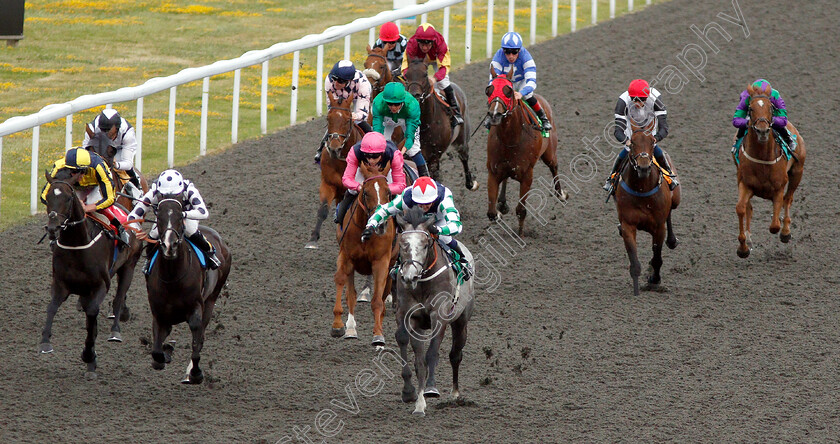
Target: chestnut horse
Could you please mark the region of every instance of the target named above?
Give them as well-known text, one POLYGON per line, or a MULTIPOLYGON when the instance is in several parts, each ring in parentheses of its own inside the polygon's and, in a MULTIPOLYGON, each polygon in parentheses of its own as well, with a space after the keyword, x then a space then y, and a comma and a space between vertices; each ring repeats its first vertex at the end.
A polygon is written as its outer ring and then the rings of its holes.
POLYGON ((773 234, 780 233, 780 240, 786 244, 791 239, 790 222, 790 209, 794 194, 802 178, 806 151, 803 139, 792 123, 788 122, 787 127, 791 133, 795 135, 797 143, 796 151, 790 159, 786 160, 781 148, 771 133, 771 124, 773 117, 773 107, 770 100, 771 89, 768 85, 763 89, 749 85, 747 89, 750 95, 749 110, 750 126, 742 146, 740 160, 737 171, 738 192, 739 196, 736 210, 739 220, 739 246, 736 253, 743 259, 749 256, 752 244, 750 230, 753 209, 750 200, 753 195, 772 201, 773 209, 769 231, 773 234), (780 213, 784 206, 784 224, 780 226, 780 213))
POLYGON ((65 169, 57 172, 54 178, 46 173, 46 178, 51 187, 46 196, 48 222, 45 228, 51 239, 57 240, 52 252, 52 270, 51 301, 48 306, 46 319, 39 348, 41 353, 52 353, 54 349, 50 342, 54 317, 61 304, 72 294, 79 294, 79 304, 86 315, 87 336, 81 358, 87 365, 87 376, 93 379, 97 367, 95 345, 98 330, 97 321, 100 306, 108 293, 113 275, 118 275, 118 284, 113 306, 115 316, 108 342, 122 342, 120 331, 121 311, 134 274, 134 268, 141 254, 141 242, 132 234, 129 248, 117 249, 116 241, 105 235, 107 221, 102 223, 92 221, 97 215, 86 216, 83 205, 74 188, 80 175, 65 169))
MULTIPOLYGON (((533 179, 533 170, 538 158, 547 165, 552 175, 556 194, 564 202, 568 196, 556 178, 558 174, 558 163, 556 155, 558 140, 556 126, 549 132, 548 137, 543 137, 540 128, 529 120, 525 106, 514 98, 514 90, 511 80, 513 69, 506 75, 496 76, 492 66, 489 71, 494 78, 485 91, 488 98, 488 107, 487 118, 491 124, 487 145, 488 191, 489 203, 487 215, 492 222, 499 218, 497 210, 505 215, 509 210, 506 200, 506 187, 508 178, 512 178, 520 183, 520 197, 516 210, 519 221, 519 234, 522 235, 527 212, 525 204, 533 179), (500 182, 502 187, 500 192, 499 187, 500 182)), ((540 95, 534 94, 550 121, 553 113, 550 104, 540 95)))
POLYGON ((342 182, 342 176, 346 167, 346 157, 350 149, 363 138, 363 132, 353 121, 352 116, 353 94, 344 100, 337 99, 331 94, 327 94, 329 102, 329 109, 327 115, 327 132, 321 142, 324 146, 325 153, 321 158, 320 166, 321 174, 321 181, 319 189, 319 198, 320 204, 317 213, 316 225, 313 230, 309 241, 304 247, 308 249, 317 249, 322 224, 328 216, 330 201, 337 205, 342 200, 346 190, 342 182))
POLYGON ((367 50, 368 55, 364 63, 364 68, 363 72, 368 79, 372 86, 371 97, 371 103, 377 95, 383 91, 385 85, 395 80, 394 79, 387 58, 387 50, 384 48, 372 48, 368 44, 367 50))
POLYGON ((336 297, 331 335, 334 337, 357 338, 356 322, 354 316, 357 296, 354 284, 354 271, 364 275, 372 275, 374 283, 371 307, 374 317, 374 324, 372 346, 385 346, 385 341, 382 327, 385 313, 384 296, 390 294, 391 281, 388 277, 389 270, 397 258, 391 254, 396 232, 392 219, 380 226, 372 237, 363 243, 360 236, 370 217, 379 205, 384 205, 390 201, 390 193, 386 177, 390 169, 390 164, 383 171, 371 170, 363 166, 360 167, 365 180, 356 200, 348 211, 343 222, 344 230, 339 227, 337 233, 339 252, 337 259, 337 268, 334 278, 336 286, 336 297), (347 303, 349 310, 346 329, 342 320, 342 291, 347 285, 347 303))
POLYGON ((671 210, 676 209, 680 202, 680 185, 671 191, 665 181, 663 174, 653 161, 655 142, 653 134, 656 120, 650 118, 645 126, 639 126, 630 118, 632 132, 629 159, 622 170, 615 196, 615 202, 618 214, 620 233, 624 240, 625 246, 630 262, 630 274, 633 280, 634 295, 640 295, 639 278, 641 267, 638 259, 636 235, 638 229, 651 233, 652 239, 653 257, 650 262, 651 271, 646 289, 657 290, 661 282, 660 269, 663 262, 661 257, 663 242, 671 249, 677 248, 678 240, 674 234, 671 221, 671 210))
POLYGON ((473 191, 478 189, 478 182, 474 180, 468 164, 469 153, 470 126, 468 117, 469 113, 465 95, 458 85, 451 83, 465 123, 454 128, 450 124, 450 109, 443 99, 435 93, 429 80, 428 71, 428 64, 422 59, 410 59, 408 67, 404 74, 407 92, 411 94, 418 100, 421 110, 420 142, 423 155, 428 165, 430 175, 436 180, 440 180, 439 168, 440 158, 450 145, 454 146, 462 163, 464 171, 466 188, 473 191))

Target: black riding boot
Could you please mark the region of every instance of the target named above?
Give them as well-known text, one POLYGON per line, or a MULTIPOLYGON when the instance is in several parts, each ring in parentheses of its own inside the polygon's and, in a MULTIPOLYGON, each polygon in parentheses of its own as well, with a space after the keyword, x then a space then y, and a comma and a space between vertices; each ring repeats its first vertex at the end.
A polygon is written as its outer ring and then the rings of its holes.
POLYGON ((216 257, 216 253, 215 249, 203 235, 198 229, 197 232, 187 238, 205 253, 209 262, 208 264, 211 269, 217 269, 221 264, 220 260, 216 257))
POLYGON ((453 127, 460 125, 464 123, 463 117, 461 115, 458 103, 457 102, 452 85, 450 85, 443 90, 446 96, 447 101, 453 113, 451 119, 451 123, 453 127))
POLYGON ((617 156, 611 171, 606 180, 603 189, 608 192, 612 188, 613 178, 614 174, 616 174, 618 170, 620 165, 623 161, 623 159, 617 156))
POLYGON ((127 173, 130 178, 130 182, 137 187, 137 189, 142 191, 142 187, 136 172, 133 167, 128 170, 126 170, 127 173))
POLYGON ((327 138, 326 134, 322 139, 317 149, 316 154, 314 159, 316 164, 320 164, 320 163, 322 152, 326 144, 327 138))
POLYGON ((472 274, 472 270, 470 269, 470 265, 465 256, 458 241, 453 239, 447 246, 458 254, 459 258, 459 262, 463 271, 464 281, 468 281, 472 274))
POLYGON ((338 205, 336 208, 336 214, 334 219, 334 223, 339 224, 343 224, 343 221, 349 207, 352 203, 356 196, 349 191, 346 191, 342 201, 338 205))
POLYGON ((420 165, 417 165, 418 175, 421 177, 430 177, 429 169, 428 168, 428 164, 424 164, 420 165))
POLYGON ((546 132, 551 130, 552 127, 543 109, 536 110, 536 106, 539 104, 535 96, 531 96, 531 98, 525 100, 534 111, 536 115, 541 121, 541 129, 546 132))
POLYGON ((362 131, 366 134, 373 131, 373 130, 371 126, 367 121, 368 120, 363 120, 360 122, 356 124, 362 129, 362 131))
POLYGON ((156 249, 153 244, 150 243, 145 246, 145 263, 143 267, 143 271, 144 275, 148 276, 149 274, 151 262, 153 256, 156 249))
POLYGON ((669 185, 669 189, 673 191, 679 184, 678 180, 674 174, 670 164, 668 163, 667 158, 664 154, 664 150, 660 152, 663 153, 659 156, 655 156, 656 162, 665 169, 669 175, 671 179, 671 183, 669 185))
POLYGON ((793 141, 791 135, 786 129, 787 128, 784 128, 780 129, 776 129, 777 132, 780 136, 785 142, 792 151, 793 147, 793 141))
POLYGON ((117 239, 125 246, 130 246, 130 236, 120 222, 116 218, 112 218, 111 223, 117 230, 117 239))

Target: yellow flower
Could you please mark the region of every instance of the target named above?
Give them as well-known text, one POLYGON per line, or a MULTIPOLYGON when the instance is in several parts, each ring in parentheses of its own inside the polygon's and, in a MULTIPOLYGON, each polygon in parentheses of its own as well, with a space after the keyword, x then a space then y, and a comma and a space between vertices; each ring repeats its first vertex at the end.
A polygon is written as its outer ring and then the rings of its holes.
POLYGON ((171 3, 167 3, 157 8, 152 8, 152 12, 169 13, 203 15, 211 14, 219 11, 219 9, 211 6, 195 5, 190 5, 186 7, 179 7, 171 3))
POLYGON ((262 15, 263 14, 256 13, 252 13, 241 11, 225 11, 220 14, 221 16, 242 17, 261 17, 262 15))
POLYGON ((136 70, 136 68, 130 67, 123 67, 115 66, 113 67, 100 67, 99 66, 98 71, 105 72, 131 72, 136 70))
MULTIPOLYGON (((10 82, 0 82, 0 91, 7 89, 10 89, 16 86, 14 83, 10 82)), ((4 111, 5 113, 5 108, 4 111)))

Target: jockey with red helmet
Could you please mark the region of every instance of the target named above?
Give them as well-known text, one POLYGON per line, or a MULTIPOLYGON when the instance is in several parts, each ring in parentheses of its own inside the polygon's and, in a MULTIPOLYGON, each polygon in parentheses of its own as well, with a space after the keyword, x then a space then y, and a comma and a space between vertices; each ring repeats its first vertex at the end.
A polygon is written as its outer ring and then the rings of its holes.
POLYGON ((386 177, 388 182, 391 195, 400 194, 406 188, 406 180, 403 168, 403 155, 391 140, 386 140, 382 134, 374 131, 366 134, 361 141, 352 147, 346 158, 347 165, 342 177, 342 183, 347 189, 343 199, 336 208, 336 214, 334 222, 341 224, 348 209, 360 190, 365 179, 359 169, 361 163, 365 164, 369 169, 373 168, 383 171, 390 165, 390 169, 386 177))
MULTIPOLYGON (((619 97, 615 109, 615 127, 614 134, 617 140, 625 145, 618 155, 611 172, 604 185, 604 189, 610 192, 613 188, 613 182, 618 172, 619 167, 627 157, 630 151, 630 144, 632 133, 627 117, 632 113, 638 113, 655 118, 653 130, 656 143, 668 136, 667 111, 665 106, 661 99, 661 94, 657 89, 653 88, 644 79, 635 79, 630 84, 627 90, 619 97)), ((654 154, 656 162, 666 170, 672 180, 669 186, 672 191, 679 184, 667 159, 659 145, 655 143, 654 154)))
MULTIPOLYGON (((181 173, 173 169, 168 169, 163 172, 145 195, 135 202, 135 206, 129 215, 129 220, 135 220, 142 219, 153 208, 164 199, 175 199, 180 201, 185 215, 184 222, 184 236, 205 253, 211 269, 216 269, 222 264, 216 255, 215 249, 204 236, 200 230, 198 221, 209 218, 209 211, 199 191, 191 181, 184 178, 181 173)), ((156 226, 150 230, 148 237, 152 239, 158 239, 160 229, 156 226)), ((143 272, 148 275, 148 259, 143 272)), ((131 223, 135 228, 139 230, 139 223, 131 223)))
POLYGON ((402 69, 403 73, 408 67, 409 59, 423 59, 427 63, 434 66, 438 69, 430 79, 436 90, 442 90, 453 113, 452 120, 452 126, 460 125, 464 123, 449 77, 449 73, 451 69, 451 61, 449 49, 442 35, 429 23, 423 23, 417 29, 415 33, 409 40, 406 49, 407 56, 402 60, 402 69))
POLYGON ((465 270, 464 279, 468 280, 471 274, 471 266, 468 262, 459 243, 452 237, 463 231, 459 213, 454 204, 453 195, 448 188, 429 177, 419 177, 410 188, 406 189, 389 203, 379 206, 369 219, 362 234, 362 242, 366 241, 373 235, 376 228, 386 222, 388 218, 417 206, 427 213, 434 215, 435 223, 429 227, 430 234, 437 235, 441 243, 457 253, 463 270, 465 270))
POLYGON ((403 54, 407 46, 408 42, 405 36, 401 35, 398 25, 393 22, 387 22, 381 26, 379 36, 373 47, 376 48, 383 48, 387 50, 386 57, 390 69, 394 77, 400 77, 402 72, 401 69, 403 58, 403 54))
MULTIPOLYGON (((127 217, 126 213, 118 206, 114 206, 116 199, 115 184, 110 169, 104 159, 94 152, 88 151, 81 147, 75 147, 66 151, 63 157, 55 161, 49 177, 55 177, 60 170, 70 170, 73 174, 73 185, 84 206, 84 212, 89 213, 96 212, 102 214, 111 222, 118 234, 118 237, 126 247, 130 242, 130 237, 123 227, 127 217)), ((42 202, 46 204, 46 197, 51 188, 50 183, 46 183, 40 197, 42 202)))

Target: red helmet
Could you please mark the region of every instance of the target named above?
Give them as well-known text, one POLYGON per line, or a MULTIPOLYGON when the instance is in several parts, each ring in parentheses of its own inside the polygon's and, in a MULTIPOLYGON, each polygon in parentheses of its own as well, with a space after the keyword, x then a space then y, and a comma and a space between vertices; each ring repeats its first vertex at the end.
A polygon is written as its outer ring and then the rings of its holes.
POLYGON ((381 26, 380 30, 379 37, 382 42, 393 42, 398 41, 400 37, 400 33, 399 28, 395 23, 391 22, 386 22, 381 26))
POLYGON ((630 97, 648 98, 650 91, 650 87, 648 82, 642 79, 635 79, 629 84, 628 91, 630 97))
POLYGON ((433 41, 437 39, 438 33, 432 25, 428 23, 422 23, 416 30, 414 37, 417 40, 431 40, 433 41))

